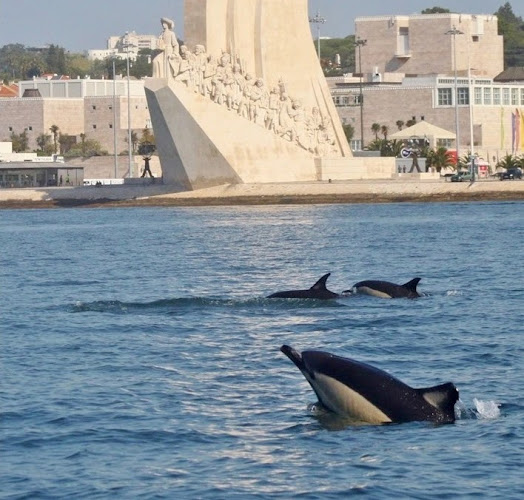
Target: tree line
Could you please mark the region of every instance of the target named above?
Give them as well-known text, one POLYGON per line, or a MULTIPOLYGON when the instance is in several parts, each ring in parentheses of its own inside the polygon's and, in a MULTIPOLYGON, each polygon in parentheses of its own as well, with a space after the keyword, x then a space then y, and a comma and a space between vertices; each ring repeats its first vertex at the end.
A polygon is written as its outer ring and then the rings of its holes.
MULTIPOLYGON (((52 45, 42 48, 27 47, 21 44, 9 44, 0 48, 0 79, 5 83, 30 79, 46 74, 68 75, 73 78, 87 76, 96 79, 113 77, 113 60, 109 58, 102 60, 89 60, 85 54, 71 53, 56 45, 52 45)), ((151 61, 155 52, 148 49, 142 49, 139 53, 137 59, 130 64, 130 75, 136 78, 140 78, 151 75, 151 61)), ((127 74, 127 63, 125 59, 115 58, 115 74, 127 74)))

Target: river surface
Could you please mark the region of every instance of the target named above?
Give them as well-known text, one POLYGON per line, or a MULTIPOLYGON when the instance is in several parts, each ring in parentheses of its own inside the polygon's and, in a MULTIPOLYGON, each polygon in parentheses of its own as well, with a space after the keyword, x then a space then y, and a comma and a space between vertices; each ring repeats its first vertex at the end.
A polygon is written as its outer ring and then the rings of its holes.
POLYGON ((148 498, 229 499, 260 498, 343 499, 353 494, 374 499, 409 498, 463 498, 524 499, 523 469, 524 389, 524 202, 241 207, 6 210, 0 212, 1 263, 0 404, 0 497, 8 499, 148 498), (460 391, 456 423, 444 425, 421 422, 386 425, 355 425, 319 411, 316 396, 300 372, 278 349, 287 343, 299 350, 320 349, 375 365, 416 388, 452 381, 460 391), (363 295, 329 301, 265 299, 278 290, 307 288, 329 271, 328 289, 339 292, 364 279, 383 279, 402 284, 419 275, 421 298, 388 300, 363 295))

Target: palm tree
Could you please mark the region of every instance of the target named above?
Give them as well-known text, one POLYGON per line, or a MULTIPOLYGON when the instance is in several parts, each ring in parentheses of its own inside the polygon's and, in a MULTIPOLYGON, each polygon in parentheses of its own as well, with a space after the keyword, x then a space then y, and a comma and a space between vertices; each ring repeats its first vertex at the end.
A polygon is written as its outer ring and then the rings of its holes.
POLYGON ((57 154, 58 150, 58 139, 59 127, 56 125, 52 125, 49 130, 50 130, 53 136, 54 148, 54 153, 57 154))
POLYGON ((381 133, 383 134, 384 138, 384 140, 387 140, 387 138, 389 130, 387 126, 386 125, 382 125, 381 128, 381 133))
POLYGON ((80 136, 82 146, 81 144, 82 157, 86 155, 86 135, 85 133, 81 133, 80 136))
POLYGON ((396 123, 396 127, 397 125, 399 132, 404 127, 405 123, 403 120, 397 120, 396 123))
POLYGON ((379 133, 381 128, 379 123, 373 123, 371 127, 371 131, 375 134, 375 139, 378 140, 378 133, 379 133))
POLYGON ((439 174, 443 168, 449 167, 453 168, 455 167, 453 159, 445 147, 440 147, 435 150, 428 151, 427 158, 427 162, 428 166, 434 167, 439 174))

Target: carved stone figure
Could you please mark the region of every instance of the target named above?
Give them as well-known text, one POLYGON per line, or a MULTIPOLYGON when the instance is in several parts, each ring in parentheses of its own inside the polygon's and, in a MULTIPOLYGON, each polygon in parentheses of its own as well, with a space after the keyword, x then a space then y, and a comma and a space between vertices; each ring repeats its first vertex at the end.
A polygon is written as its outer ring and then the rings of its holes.
POLYGON ((176 35, 174 32, 174 21, 164 17, 161 20, 163 31, 159 37, 157 43, 157 48, 163 51, 153 59, 153 77, 158 78, 173 78, 178 72, 179 46, 176 35))

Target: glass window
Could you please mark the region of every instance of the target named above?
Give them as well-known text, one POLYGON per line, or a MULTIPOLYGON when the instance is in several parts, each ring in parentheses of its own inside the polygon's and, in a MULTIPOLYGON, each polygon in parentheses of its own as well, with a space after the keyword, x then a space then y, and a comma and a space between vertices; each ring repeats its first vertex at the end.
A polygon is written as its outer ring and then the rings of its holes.
POLYGON ((503 88, 503 105, 509 105, 510 103, 510 89, 508 88, 503 88))
POLYGON ((511 89, 511 104, 514 105, 519 105, 518 92, 519 89, 514 88, 516 89, 511 89))
POLYGON ((438 91, 438 105, 441 106, 450 106, 453 104, 452 101, 452 89, 450 88, 439 88, 438 91))
POLYGON ((500 88, 493 88, 493 104, 496 105, 500 105, 501 103, 501 95, 500 88))
POLYGON ((459 88, 457 89, 458 93, 458 98, 457 96, 458 101, 458 105, 469 105, 469 88, 459 88))
POLYGON ((520 90, 520 104, 523 105, 524 105, 524 88, 520 90))
POLYGON ((484 94, 483 98, 484 102, 484 105, 491 105, 492 103, 492 94, 491 90, 493 90, 489 87, 485 87, 487 88, 484 88, 484 94))
POLYGON ((474 92, 474 104, 477 105, 481 105, 482 103, 482 88, 478 87, 475 87, 474 92))

